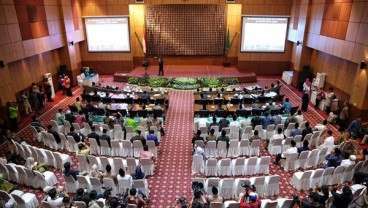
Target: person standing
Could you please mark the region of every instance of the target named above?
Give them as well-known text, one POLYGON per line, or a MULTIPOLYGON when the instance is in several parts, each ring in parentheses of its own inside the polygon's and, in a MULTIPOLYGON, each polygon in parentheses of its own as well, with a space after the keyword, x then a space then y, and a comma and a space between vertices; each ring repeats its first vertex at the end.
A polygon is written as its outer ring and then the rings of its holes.
POLYGON ((302 96, 302 105, 301 109, 303 112, 307 112, 308 108, 309 98, 309 93, 306 91, 305 90, 302 96))
POLYGON ((27 115, 30 113, 32 113, 32 109, 28 99, 28 97, 23 90, 22 92, 21 90, 20 100, 22 101, 25 111, 27 115))
POLYGON ((71 82, 69 77, 67 76, 65 76, 64 79, 64 85, 66 93, 67 96, 71 97, 73 96, 72 93, 71 85, 70 81, 71 82))
POLYGON ((15 101, 13 102, 8 102, 7 104, 7 108, 8 112, 11 125, 11 130, 16 131, 18 130, 17 115, 18 117, 18 107, 15 101))
POLYGON ((331 110, 331 106, 335 96, 334 91, 334 90, 331 86, 329 89, 329 92, 326 97, 325 103, 326 109, 326 113, 329 114, 331 110))
POLYGON ((342 128, 344 129, 346 126, 346 122, 349 118, 349 103, 350 102, 346 101, 344 102, 344 106, 342 110, 339 115, 338 120, 338 125, 342 128))
POLYGON ((44 79, 44 86, 47 99, 47 102, 53 102, 52 95, 52 87, 50 83, 49 84, 48 79, 44 79))
POLYGON ((158 61, 159 67, 159 72, 158 76, 164 76, 164 62, 162 57, 159 57, 158 61))
POLYGON ((34 107, 35 115, 38 116, 41 114, 39 112, 40 106, 38 98, 38 92, 39 94, 38 88, 36 89, 32 89, 32 90, 29 97, 32 105, 34 107))

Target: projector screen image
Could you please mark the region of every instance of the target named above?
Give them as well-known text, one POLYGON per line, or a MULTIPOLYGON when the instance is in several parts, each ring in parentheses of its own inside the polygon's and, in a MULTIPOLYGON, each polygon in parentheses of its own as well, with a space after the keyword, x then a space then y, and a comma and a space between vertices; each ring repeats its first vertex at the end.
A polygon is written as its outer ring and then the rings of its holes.
POLYGON ((244 16, 242 19, 242 33, 241 48, 241 52, 284 52, 288 21, 288 17, 271 17, 249 16, 244 16))
POLYGON ((88 52, 129 52, 130 50, 129 21, 128 17, 86 17, 85 20, 88 48, 88 52))

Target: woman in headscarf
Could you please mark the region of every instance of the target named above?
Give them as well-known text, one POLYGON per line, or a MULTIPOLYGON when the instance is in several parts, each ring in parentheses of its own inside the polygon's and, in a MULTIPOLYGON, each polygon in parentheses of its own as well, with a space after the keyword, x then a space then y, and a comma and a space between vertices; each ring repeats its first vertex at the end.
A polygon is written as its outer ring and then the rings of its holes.
POLYGON ((32 170, 35 170, 40 172, 41 173, 45 173, 43 172, 47 171, 47 164, 43 163, 39 164, 36 162, 35 162, 33 157, 28 157, 26 160, 26 167, 32 170))
POLYGON ((312 83, 310 82, 309 78, 307 78, 304 83, 303 86, 303 91, 307 91, 305 92, 310 93, 311 89, 311 87, 312 83))
POLYGON ((131 174, 133 180, 135 180, 144 179, 145 177, 145 175, 142 170, 140 166, 137 166, 134 173, 131 174))
POLYGON ((71 86, 71 82, 68 76, 65 76, 64 79, 64 85, 66 93, 67 96, 71 97, 73 96, 72 93, 71 86))
POLYGON ((97 164, 94 164, 91 169, 89 173, 90 178, 91 177, 94 177, 100 179, 102 178, 102 174, 98 169, 98 168, 97 164))

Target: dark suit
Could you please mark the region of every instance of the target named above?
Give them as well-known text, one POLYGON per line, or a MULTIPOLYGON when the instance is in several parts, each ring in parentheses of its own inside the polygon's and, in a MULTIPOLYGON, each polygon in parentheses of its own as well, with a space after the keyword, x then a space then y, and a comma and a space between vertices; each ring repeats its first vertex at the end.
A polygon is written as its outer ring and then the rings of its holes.
POLYGON ((111 140, 110 136, 103 134, 102 136, 101 134, 100 140, 105 140, 109 143, 108 144, 110 148, 111 146, 110 142, 111 140))
POLYGON ((60 144, 61 140, 58 133, 57 132, 52 130, 48 130, 47 132, 51 134, 52 134, 58 144, 59 142, 60 144))
POLYGON ((100 138, 99 135, 97 133, 93 132, 89 134, 88 133, 88 138, 92 138, 96 139, 98 145, 100 146, 100 140, 99 142, 100 138))

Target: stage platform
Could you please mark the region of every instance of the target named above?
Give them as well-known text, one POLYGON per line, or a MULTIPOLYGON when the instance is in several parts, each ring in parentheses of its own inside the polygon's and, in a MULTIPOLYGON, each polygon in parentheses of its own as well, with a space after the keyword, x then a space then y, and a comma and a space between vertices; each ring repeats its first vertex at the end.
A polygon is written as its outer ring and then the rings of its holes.
MULTIPOLYGON (((173 77, 171 78, 184 77, 196 78, 205 77, 231 77, 238 78, 239 83, 253 82, 257 82, 257 77, 255 73, 242 73, 235 67, 228 67, 208 65, 169 65, 164 67, 164 77, 173 77)), ((135 67, 130 73, 124 72, 117 72, 113 75, 114 81, 119 82, 127 82, 130 77, 142 77, 145 73, 144 67, 135 67)), ((150 66, 147 70, 147 74, 151 77, 158 77, 158 66, 150 66)))

